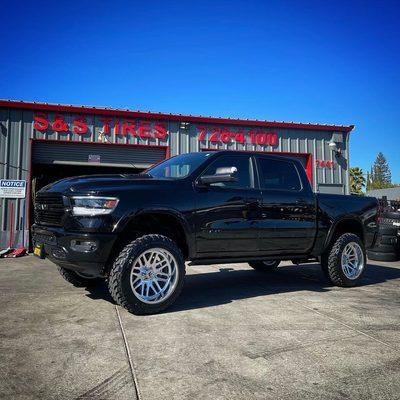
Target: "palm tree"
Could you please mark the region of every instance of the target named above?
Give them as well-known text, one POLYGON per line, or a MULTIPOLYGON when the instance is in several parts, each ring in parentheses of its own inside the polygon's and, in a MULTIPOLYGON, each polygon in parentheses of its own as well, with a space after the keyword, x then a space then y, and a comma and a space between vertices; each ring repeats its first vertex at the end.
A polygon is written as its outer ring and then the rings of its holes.
POLYGON ((363 194, 362 190, 365 185, 366 180, 365 179, 363 175, 364 175, 362 169, 358 167, 352 167, 354 168, 350 168, 349 173, 350 171, 350 189, 352 194, 362 195, 363 194))

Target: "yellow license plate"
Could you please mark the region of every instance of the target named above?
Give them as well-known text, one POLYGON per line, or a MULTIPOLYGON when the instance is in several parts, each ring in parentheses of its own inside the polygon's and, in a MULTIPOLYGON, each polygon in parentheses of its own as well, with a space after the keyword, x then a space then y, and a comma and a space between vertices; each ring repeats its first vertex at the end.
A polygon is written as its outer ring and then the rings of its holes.
POLYGON ((34 255, 39 256, 37 257, 41 257, 41 246, 35 246, 34 251, 34 255))

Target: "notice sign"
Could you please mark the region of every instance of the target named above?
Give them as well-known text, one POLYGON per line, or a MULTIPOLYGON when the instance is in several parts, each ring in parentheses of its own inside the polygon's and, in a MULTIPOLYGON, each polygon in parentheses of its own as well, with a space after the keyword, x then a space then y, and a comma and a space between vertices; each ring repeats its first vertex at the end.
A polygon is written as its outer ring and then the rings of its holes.
POLYGON ((26 194, 26 181, 24 180, 15 180, 4 179, 0 180, 0 198, 25 198, 26 194))

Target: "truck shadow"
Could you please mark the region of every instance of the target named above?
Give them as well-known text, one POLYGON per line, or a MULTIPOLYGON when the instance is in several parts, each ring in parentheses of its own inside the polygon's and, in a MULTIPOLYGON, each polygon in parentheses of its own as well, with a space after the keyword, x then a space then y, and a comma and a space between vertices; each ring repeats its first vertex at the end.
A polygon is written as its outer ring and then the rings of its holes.
MULTIPOLYGON (((319 264, 307 264, 300 266, 282 266, 275 272, 261 272, 250 269, 234 269, 225 265, 211 272, 192 273, 186 276, 186 281, 182 293, 173 305, 163 313, 169 313, 215 306, 229 303, 236 300, 283 293, 305 291, 326 292, 335 288, 327 281, 322 272, 319 264)), ((372 285, 400 278, 400 268, 373 264, 369 264, 366 272, 359 287, 372 285)), ((104 282, 96 286, 87 288, 88 292, 87 296, 93 299, 102 299, 114 303, 104 282)), ((340 290, 352 290, 352 288, 340 288, 340 290)))

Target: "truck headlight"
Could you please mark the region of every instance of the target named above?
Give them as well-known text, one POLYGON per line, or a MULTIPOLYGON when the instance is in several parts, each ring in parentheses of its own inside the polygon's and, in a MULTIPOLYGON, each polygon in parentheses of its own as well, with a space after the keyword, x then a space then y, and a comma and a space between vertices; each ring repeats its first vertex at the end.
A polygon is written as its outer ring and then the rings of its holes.
POLYGON ((94 216, 110 214, 116 207, 120 199, 113 197, 87 196, 75 196, 71 198, 72 206, 72 211, 75 216, 94 216))

